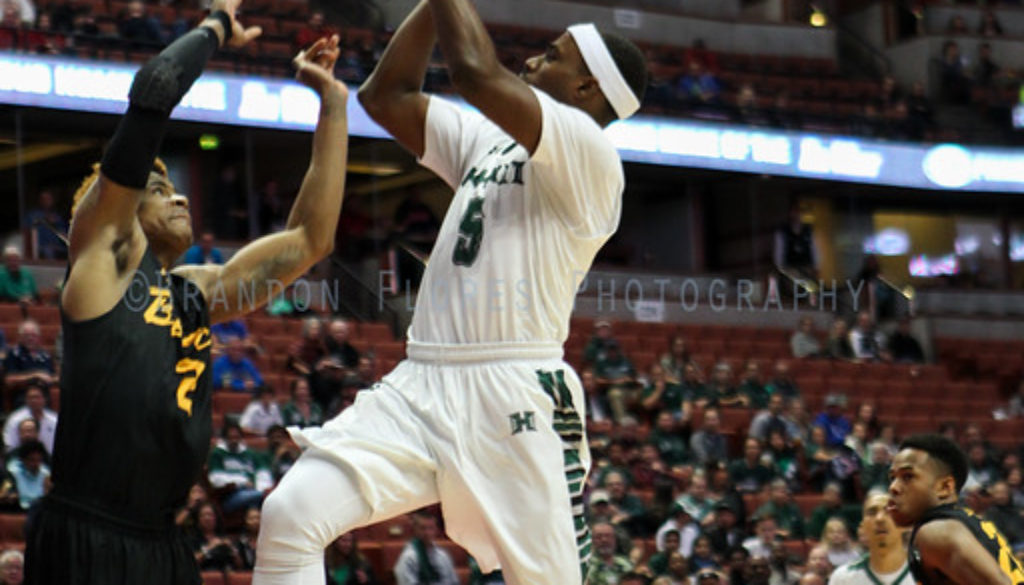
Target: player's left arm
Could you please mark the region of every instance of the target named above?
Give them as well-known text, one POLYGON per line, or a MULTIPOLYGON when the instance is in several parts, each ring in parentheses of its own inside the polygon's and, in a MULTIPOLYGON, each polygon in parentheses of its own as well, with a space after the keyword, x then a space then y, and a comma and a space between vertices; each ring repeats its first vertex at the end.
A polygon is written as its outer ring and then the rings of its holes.
POLYGON ((281 292, 273 283, 277 282, 287 286, 333 250, 334 240, 343 197, 347 154, 347 87, 333 76, 334 65, 339 53, 337 35, 329 39, 322 39, 298 55, 294 61, 298 80, 318 93, 321 100, 319 119, 314 133, 312 155, 309 166, 284 230, 257 240, 242 248, 225 265, 184 266, 174 271, 198 284, 210 309, 210 318, 213 323, 226 321, 253 310, 267 302, 272 294, 281 292), (239 294, 244 286, 247 294, 239 294))
POLYGON ((493 43, 473 5, 469 0, 430 0, 438 40, 449 69, 451 80, 457 92, 466 100, 533 154, 539 144, 542 126, 542 111, 538 99, 528 84, 503 66, 498 57, 493 43))
POLYGON ((941 572, 958 585, 1012 585, 1009 576, 1002 571, 998 563, 969 530, 961 523, 954 520, 941 520, 927 523, 919 529, 915 541, 925 567, 933 567, 941 572))

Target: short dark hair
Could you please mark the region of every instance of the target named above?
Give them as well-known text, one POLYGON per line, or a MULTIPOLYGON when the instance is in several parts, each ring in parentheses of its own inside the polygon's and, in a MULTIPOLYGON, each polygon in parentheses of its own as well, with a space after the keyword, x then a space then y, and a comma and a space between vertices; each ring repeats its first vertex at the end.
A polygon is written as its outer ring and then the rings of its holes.
POLYGON ((18 454, 19 458, 24 459, 33 454, 40 454, 45 460, 47 453, 45 447, 42 442, 35 440, 30 440, 21 444, 18 450, 18 454))
POLYGON ((238 421, 234 420, 228 420, 224 422, 221 434, 222 438, 227 438, 229 431, 233 430, 237 430, 239 434, 243 434, 243 431, 238 421))
POLYGON ((941 471, 952 475, 955 481, 955 489, 959 493, 967 478, 967 458, 957 444, 945 436, 937 434, 916 434, 904 439, 898 449, 916 449, 928 453, 929 457, 939 463, 942 467, 941 471))
POLYGON ((618 69, 638 100, 642 103, 648 84, 648 72, 643 53, 636 45, 624 37, 615 33, 601 32, 601 37, 618 69))

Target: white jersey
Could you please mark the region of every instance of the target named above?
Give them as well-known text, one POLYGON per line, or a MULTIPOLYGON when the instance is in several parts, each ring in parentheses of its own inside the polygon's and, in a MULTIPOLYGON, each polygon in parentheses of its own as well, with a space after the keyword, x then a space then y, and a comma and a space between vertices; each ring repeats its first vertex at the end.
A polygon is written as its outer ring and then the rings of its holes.
POLYGON ((832 574, 827 585, 915 585, 915 581, 909 570, 908 564, 904 563, 899 570, 891 573, 876 573, 871 570, 869 564, 869 557, 866 555, 858 560, 838 567, 832 574))
POLYGON ((535 88, 542 112, 542 134, 533 156, 493 122, 476 112, 466 111, 438 97, 430 97, 425 128, 425 150, 420 163, 440 175, 455 191, 422 280, 409 333, 409 341, 436 344, 464 344, 510 342, 564 343, 575 295, 598 250, 618 227, 624 181, 621 159, 597 123, 584 111, 560 103, 535 88))

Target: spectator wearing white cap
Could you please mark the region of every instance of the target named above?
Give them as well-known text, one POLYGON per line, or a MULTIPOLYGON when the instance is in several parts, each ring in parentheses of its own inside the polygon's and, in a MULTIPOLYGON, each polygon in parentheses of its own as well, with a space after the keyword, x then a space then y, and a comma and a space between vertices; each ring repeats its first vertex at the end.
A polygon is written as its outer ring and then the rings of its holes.
POLYGON ((3 251, 4 262, 0 270, 0 301, 9 302, 33 302, 38 300, 39 296, 35 280, 31 272, 21 266, 22 256, 21 251, 15 246, 7 246, 3 251))

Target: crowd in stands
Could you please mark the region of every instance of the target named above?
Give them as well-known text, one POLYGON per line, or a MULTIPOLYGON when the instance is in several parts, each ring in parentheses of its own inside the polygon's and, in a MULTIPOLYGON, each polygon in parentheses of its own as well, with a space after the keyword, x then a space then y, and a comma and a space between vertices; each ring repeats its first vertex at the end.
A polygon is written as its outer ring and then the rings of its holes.
MULTIPOLYGON (((909 140, 936 139, 951 130, 936 127, 935 106, 928 96, 923 79, 903 88, 892 79, 849 79, 840 74, 835 62, 810 59, 731 55, 710 51, 699 38, 689 47, 650 45, 646 49, 653 75, 643 111, 777 128, 840 132, 880 138, 909 140)), ((139 61, 186 31, 200 13, 176 3, 148 5, 141 0, 81 2, 58 0, 35 7, 30 0, 4 0, 3 20, 0 24, 0 47, 32 52, 139 61)), ((257 48, 244 53, 227 52, 215 59, 210 67, 257 74, 288 75, 288 62, 299 46, 306 46, 317 38, 340 32, 343 46, 336 73, 347 82, 360 83, 372 69, 388 39, 389 32, 357 29, 341 30, 325 22, 324 14, 300 3, 256 2, 249 6, 251 23, 264 26, 264 34, 257 48)), ((933 56, 941 86, 939 103, 983 105, 994 116, 1006 116, 1016 101, 1021 73, 998 65, 992 58, 990 44, 981 41, 974 65, 969 65, 956 40, 949 40, 941 55, 933 56)), ((503 62, 516 70, 527 55, 542 51, 549 35, 546 31, 525 32, 497 27, 493 34, 503 62)), ((442 63, 435 58, 427 72, 427 90, 451 91, 442 63)), ((981 38, 993 38, 1003 33, 995 13, 987 11, 979 26, 981 38)), ((953 36, 969 33, 962 17, 951 21, 948 33, 953 36)))

